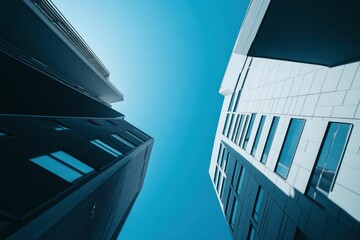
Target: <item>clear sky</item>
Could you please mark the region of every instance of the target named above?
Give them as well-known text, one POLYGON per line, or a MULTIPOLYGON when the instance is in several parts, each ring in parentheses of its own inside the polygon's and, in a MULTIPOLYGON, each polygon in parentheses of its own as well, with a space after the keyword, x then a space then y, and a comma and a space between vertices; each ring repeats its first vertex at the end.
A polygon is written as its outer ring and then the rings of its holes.
POLYGON ((82 36, 111 72, 110 79, 125 96, 125 101, 112 106, 125 115, 125 119, 153 137, 155 142, 143 188, 124 226, 119 238, 126 240, 218 239, 225 240, 231 237, 210 179, 208 172, 214 139, 223 98, 218 92, 221 82, 248 4, 249 0, 131 0, 52 0, 82 36))

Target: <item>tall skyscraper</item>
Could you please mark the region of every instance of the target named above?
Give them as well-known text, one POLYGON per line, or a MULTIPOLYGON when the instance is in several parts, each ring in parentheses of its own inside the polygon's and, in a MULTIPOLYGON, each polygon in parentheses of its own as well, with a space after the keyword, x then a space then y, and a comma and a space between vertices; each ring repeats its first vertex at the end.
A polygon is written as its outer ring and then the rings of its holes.
POLYGON ((109 80, 109 72, 90 48, 53 4, 50 0, 10 0, 2 3, 0 10, 0 60, 1 64, 0 95, 0 239, 116 239, 142 187, 153 143, 152 138, 126 121, 123 115, 111 108, 110 103, 123 100, 123 95, 109 80))
POLYGON ((214 144, 209 172, 225 218, 234 239, 360 239, 360 184, 360 69, 359 65, 360 47, 360 16, 356 12, 360 4, 355 1, 348 1, 344 4, 336 1, 313 1, 253 0, 250 4, 227 68, 220 90, 224 99, 214 144))

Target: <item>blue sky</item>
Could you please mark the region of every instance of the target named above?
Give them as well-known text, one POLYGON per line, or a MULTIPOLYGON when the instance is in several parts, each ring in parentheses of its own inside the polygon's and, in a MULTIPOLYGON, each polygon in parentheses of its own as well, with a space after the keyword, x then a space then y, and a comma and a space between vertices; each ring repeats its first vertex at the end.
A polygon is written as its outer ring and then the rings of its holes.
POLYGON ((120 234, 120 240, 154 239, 218 239, 225 240, 231 238, 208 174, 212 148, 223 97, 217 93, 248 4, 248 0, 221 1, 215 0, 202 1, 190 0, 165 1, 159 0, 102 0, 54 0, 54 2, 104 63, 111 72, 110 79, 125 96, 125 101, 112 105, 124 115, 127 120, 153 137, 155 142, 144 186, 120 234))

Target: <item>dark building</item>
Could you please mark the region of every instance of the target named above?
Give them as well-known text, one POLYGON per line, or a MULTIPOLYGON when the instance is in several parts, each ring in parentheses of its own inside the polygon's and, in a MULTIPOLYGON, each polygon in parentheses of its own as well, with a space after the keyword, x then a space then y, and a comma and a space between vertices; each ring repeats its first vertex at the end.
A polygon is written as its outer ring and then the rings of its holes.
POLYGON ((110 103, 123 100, 123 96, 109 81, 109 72, 84 41, 50 1, 49 0, 5 1, 0 9, 0 60, 2 69, 0 75, 0 182, 0 239, 116 239, 142 187, 153 143, 152 138, 124 120, 124 115, 112 109, 110 103))

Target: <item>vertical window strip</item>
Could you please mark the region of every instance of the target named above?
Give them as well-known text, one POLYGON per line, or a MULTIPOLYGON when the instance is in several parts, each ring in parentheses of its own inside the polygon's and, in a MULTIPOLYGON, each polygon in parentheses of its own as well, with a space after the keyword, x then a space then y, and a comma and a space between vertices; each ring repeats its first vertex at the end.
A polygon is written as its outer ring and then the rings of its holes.
POLYGON ((334 185, 336 178, 337 173, 341 163, 341 161, 345 152, 346 146, 350 136, 352 128, 352 124, 329 122, 322 144, 315 163, 315 167, 312 172, 308 187, 306 193, 308 196, 320 204, 325 206, 327 199, 327 195, 332 189, 334 185))
POLYGON ((92 144, 107 152, 115 157, 118 157, 122 155, 122 153, 110 146, 98 139, 97 139, 90 141, 92 144))
POLYGON ((239 144, 238 140, 239 141, 241 131, 244 118, 244 115, 242 115, 241 114, 240 119, 237 130, 234 142, 238 145, 239 144))
POLYGON ((220 199, 223 200, 224 194, 224 190, 226 178, 223 176, 222 185, 220 191, 220 199))
POLYGON ((266 118, 266 116, 261 116, 261 118, 258 129, 256 133, 254 143, 251 151, 251 155, 254 156, 255 156, 255 155, 257 148, 261 135, 263 128, 266 118))
POLYGON ((231 191, 229 191, 227 197, 226 206, 225 204, 224 213, 227 217, 228 216, 229 202, 230 204, 231 195, 231 191))
POLYGON ((236 197, 234 195, 233 206, 231 211, 230 220, 230 225, 233 230, 234 228, 235 222, 237 209, 238 207, 238 201, 236 197))
POLYGON ((233 104, 236 93, 235 90, 232 94, 232 95, 228 109, 228 111, 231 111, 232 109, 233 104))
POLYGON ((233 122, 235 114, 233 114, 232 113, 230 122, 226 137, 229 138, 230 135, 232 131, 233 126, 233 122))
POLYGON ((238 105, 241 95, 242 90, 241 89, 238 93, 235 103, 233 111, 234 112, 238 111, 237 110, 238 105))
POLYGON ((290 125, 286 134, 285 138, 275 170, 276 173, 283 178, 286 179, 290 170, 293 159, 295 155, 298 144, 300 140, 303 129, 305 124, 305 120, 301 119, 295 119, 295 118, 291 120, 290 125))
POLYGON ((69 182, 73 182, 83 176, 84 175, 80 173, 71 168, 66 166, 53 158, 47 155, 42 156, 30 159, 30 161, 45 169, 63 179, 69 182))
POLYGON ((253 212, 253 219, 256 221, 254 222, 258 222, 260 214, 260 212, 263 200, 264 194, 264 190, 260 187, 259 187, 256 198, 255 202, 255 206, 253 212))
POLYGON ((220 189, 222 182, 221 183, 222 178, 222 174, 221 171, 219 171, 217 183, 217 192, 220 193, 220 189))
POLYGON ((224 147, 222 143, 220 143, 219 151, 217 161, 218 165, 219 163, 219 166, 222 160, 223 155, 224 147))
POLYGON ((245 135, 246 129, 249 119, 249 115, 246 115, 245 121, 243 126, 242 129, 240 140, 238 144, 240 146, 243 141, 245 135))
POLYGON ((239 196, 240 196, 240 194, 244 180, 245 174, 245 169, 242 165, 240 168, 239 178, 237 184, 237 189, 236 191, 239 196))
POLYGON ((136 147, 131 143, 123 138, 117 134, 112 134, 111 136, 124 144, 131 148, 132 148, 136 147))
POLYGON ((279 121, 280 118, 278 117, 274 117, 272 121, 272 122, 267 139, 265 145, 262 155, 261 159, 261 163, 266 164, 267 159, 271 148, 272 144, 276 131, 279 121))
POLYGON ((229 119, 230 114, 227 114, 226 117, 223 130, 222 134, 225 135, 225 131, 226 132, 229 119))
POLYGON ((250 122, 248 127, 246 133, 242 147, 245 151, 247 146, 247 145, 250 138, 254 122, 256 117, 256 113, 253 113, 251 116, 250 122))
POLYGON ((238 170, 237 170, 239 166, 238 161, 235 162, 235 167, 233 173, 231 183, 233 187, 235 183, 235 180, 236 174, 238 170))
POLYGON ((246 239, 250 240, 254 240, 255 238, 255 236, 256 232, 254 228, 250 223, 249 233, 248 234, 248 238, 246 239))
POLYGON ((239 122, 240 115, 237 115, 236 120, 234 126, 233 135, 232 133, 231 141, 234 141, 234 138, 236 134, 237 130, 239 126, 238 124, 239 122))
POLYGON ((216 182, 218 174, 219 169, 218 168, 216 165, 214 176, 213 181, 216 187, 216 182))

